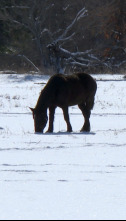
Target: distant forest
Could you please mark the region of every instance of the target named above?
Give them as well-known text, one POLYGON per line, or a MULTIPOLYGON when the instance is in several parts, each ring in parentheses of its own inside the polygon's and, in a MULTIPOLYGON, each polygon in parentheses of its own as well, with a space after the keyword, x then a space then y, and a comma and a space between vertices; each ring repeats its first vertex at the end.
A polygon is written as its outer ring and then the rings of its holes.
POLYGON ((48 0, 0 0, 0 70, 12 70, 17 72, 40 71, 46 73, 65 73, 81 71, 85 71, 89 73, 120 73, 125 72, 126 64, 126 0, 48 0))

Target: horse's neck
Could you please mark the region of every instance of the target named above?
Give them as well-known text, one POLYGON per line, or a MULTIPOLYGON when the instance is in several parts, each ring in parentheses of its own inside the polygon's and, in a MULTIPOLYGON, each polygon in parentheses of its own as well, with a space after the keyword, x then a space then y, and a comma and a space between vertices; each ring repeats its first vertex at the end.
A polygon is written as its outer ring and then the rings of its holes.
POLYGON ((49 106, 48 100, 48 96, 46 92, 46 91, 43 90, 41 93, 36 106, 36 110, 37 112, 42 113, 43 111, 43 113, 47 111, 47 109, 49 106))

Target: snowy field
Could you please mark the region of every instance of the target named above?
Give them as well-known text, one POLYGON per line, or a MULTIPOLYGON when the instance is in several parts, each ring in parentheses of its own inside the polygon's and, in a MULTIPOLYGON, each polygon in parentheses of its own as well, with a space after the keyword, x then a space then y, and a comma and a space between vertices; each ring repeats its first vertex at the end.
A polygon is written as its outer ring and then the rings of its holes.
POLYGON ((55 120, 55 133, 39 135, 34 133, 34 128, 32 116, 28 107, 34 107, 37 101, 40 92, 42 88, 47 81, 48 77, 43 76, 0 74, 0 220, 23 220, 27 219, 66 220, 80 220, 91 219, 95 220, 106 219, 126 219, 126 96, 126 82, 122 76, 103 75, 94 76, 97 80, 98 88, 95 107, 92 112, 91 121, 92 128, 91 133, 78 133, 83 124, 83 117, 78 107, 71 107, 69 111, 74 133, 70 134, 66 133, 66 127, 61 110, 57 109, 55 120))

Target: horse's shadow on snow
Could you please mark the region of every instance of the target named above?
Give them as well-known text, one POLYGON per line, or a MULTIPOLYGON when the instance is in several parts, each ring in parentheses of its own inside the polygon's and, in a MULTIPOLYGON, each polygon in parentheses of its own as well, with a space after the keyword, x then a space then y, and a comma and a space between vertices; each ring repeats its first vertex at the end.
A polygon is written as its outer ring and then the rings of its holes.
POLYGON ((48 135, 53 136, 58 136, 56 135, 61 136, 71 136, 75 135, 80 136, 84 135, 87 136, 93 136, 97 134, 94 132, 71 132, 73 133, 64 132, 60 131, 62 132, 47 133, 35 133, 35 135, 46 136, 50 136, 48 135))

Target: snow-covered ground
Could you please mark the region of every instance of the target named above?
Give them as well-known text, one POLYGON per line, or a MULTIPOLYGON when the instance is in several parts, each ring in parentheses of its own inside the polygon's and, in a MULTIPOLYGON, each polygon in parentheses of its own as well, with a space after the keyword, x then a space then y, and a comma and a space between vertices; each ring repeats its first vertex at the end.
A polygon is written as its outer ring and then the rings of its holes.
POLYGON ((34 133, 34 128, 32 116, 28 107, 34 107, 37 101, 40 92, 42 88, 47 81, 48 77, 43 76, 23 75, 8 75, 0 74, 0 220, 33 219, 59 220, 76 219, 80 220, 91 219, 95 220, 104 219, 126 219, 126 97, 126 82, 123 77, 118 75, 114 76, 110 75, 102 76, 103 75, 94 76, 97 80, 98 88, 95 107, 92 112, 91 121, 92 130, 91 133, 85 134, 79 132, 83 124, 83 118, 81 113, 77 107, 70 108, 70 117, 74 132, 71 134, 66 133, 66 127, 61 110, 57 109, 55 120, 55 133, 50 135, 48 134, 39 135, 34 133))

